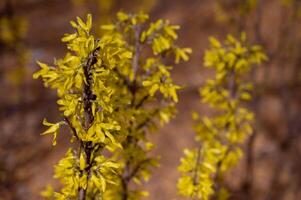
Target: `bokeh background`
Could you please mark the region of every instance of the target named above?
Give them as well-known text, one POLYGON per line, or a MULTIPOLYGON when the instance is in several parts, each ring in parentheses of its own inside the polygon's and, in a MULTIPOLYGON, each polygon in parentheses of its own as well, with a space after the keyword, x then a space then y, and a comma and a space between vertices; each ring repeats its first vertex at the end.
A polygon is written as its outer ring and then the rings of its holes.
POLYGON ((227 174, 227 185, 232 194, 231 199, 248 200, 296 200, 301 199, 301 78, 300 70, 301 60, 301 0, 295 0, 0 0, 0 200, 32 200, 41 199, 39 192, 50 183, 56 184, 53 179, 53 165, 64 155, 68 142, 67 132, 62 133, 55 148, 51 144, 51 138, 39 136, 43 129, 42 120, 46 116, 51 122, 59 118, 55 92, 44 88, 41 81, 32 79, 32 73, 38 69, 35 61, 40 60, 47 63, 52 63, 54 58, 63 57, 66 47, 59 41, 63 34, 72 31, 68 22, 78 16, 84 17, 88 12, 93 14, 95 31, 101 23, 106 23, 113 19, 117 11, 135 12, 142 10, 149 13, 152 20, 163 18, 181 26, 179 33, 179 44, 193 48, 193 53, 189 62, 177 64, 172 75, 175 82, 185 86, 180 93, 179 111, 177 117, 150 138, 158 145, 154 153, 161 155, 161 167, 154 170, 153 177, 145 186, 150 192, 149 200, 163 200, 182 199, 177 195, 176 182, 179 175, 177 168, 184 147, 194 147, 191 111, 198 111, 201 115, 210 114, 210 110, 201 104, 197 89, 213 74, 202 66, 203 54, 209 44, 208 37, 213 36, 223 40, 228 33, 236 35, 245 30, 250 41, 262 45, 270 59, 255 70, 249 77, 255 84, 255 97, 249 105, 256 115, 255 131, 244 146, 245 154, 239 165, 227 174))

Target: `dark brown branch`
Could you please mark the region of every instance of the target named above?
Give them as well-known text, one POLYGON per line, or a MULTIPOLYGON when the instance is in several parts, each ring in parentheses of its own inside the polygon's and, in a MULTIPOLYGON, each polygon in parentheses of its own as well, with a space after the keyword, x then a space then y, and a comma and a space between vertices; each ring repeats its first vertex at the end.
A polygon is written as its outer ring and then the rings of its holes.
POLYGON ((148 98, 149 96, 150 95, 145 95, 135 106, 136 109, 140 108, 148 98))
MULTIPOLYGON (((193 173, 193 185, 196 186, 199 184, 198 179, 199 167, 201 160, 201 144, 197 149, 197 157, 194 170, 193 173)), ((194 199, 196 199, 196 197, 191 197, 194 199)))
POLYGON ((201 145, 200 145, 197 150, 197 160, 196 158, 195 168, 193 176, 193 185, 197 185, 198 183, 198 167, 200 163, 201 159, 201 145))
POLYGON ((127 200, 129 195, 129 189, 128 191, 129 184, 132 180, 139 172, 143 165, 144 164, 150 161, 150 158, 148 158, 141 161, 136 165, 132 171, 131 172, 129 168, 130 164, 128 160, 125 167, 125 173, 119 178, 121 178, 121 182, 123 190, 122 195, 122 200, 127 200))
POLYGON ((128 176, 124 177, 125 180, 129 182, 130 181, 138 174, 143 165, 144 164, 150 161, 152 159, 148 158, 141 161, 141 162, 136 165, 136 166, 128 176))
POLYGON ((79 137, 78 136, 76 129, 75 129, 70 121, 67 117, 64 117, 64 119, 71 130, 74 137, 79 141, 81 141, 79 137))
MULTIPOLYGON (((88 131, 94 120, 94 117, 92 111, 92 102, 97 97, 93 94, 92 89, 93 80, 91 71, 94 64, 97 63, 97 58, 98 52, 100 48, 98 47, 92 51, 89 55, 87 59, 86 63, 83 68, 84 69, 85 83, 83 89, 83 95, 82 93, 84 112, 84 127, 85 131, 88 131)), ((87 166, 86 169, 84 169, 83 173, 87 173, 87 178, 89 178, 91 165, 92 161, 91 160, 91 155, 93 151, 94 147, 93 147, 91 142, 84 142, 83 146, 84 148, 83 149, 86 155, 86 162, 87 166)), ((86 196, 87 188, 84 188, 80 187, 79 190, 79 200, 85 200, 87 195, 86 196)))

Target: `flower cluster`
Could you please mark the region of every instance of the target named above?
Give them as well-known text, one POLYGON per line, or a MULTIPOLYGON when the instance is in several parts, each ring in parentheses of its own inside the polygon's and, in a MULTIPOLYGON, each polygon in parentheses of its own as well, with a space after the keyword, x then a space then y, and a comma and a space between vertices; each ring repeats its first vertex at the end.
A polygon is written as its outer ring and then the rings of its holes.
POLYGON ((90 33, 92 25, 92 18, 89 14, 85 23, 81 18, 77 18, 77 22, 71 21, 71 25, 75 29, 74 33, 65 35, 61 40, 67 44, 68 51, 64 58, 56 60, 53 67, 38 61, 41 69, 34 74, 34 78, 42 77, 45 86, 56 90, 59 98, 57 102, 63 115, 62 121, 55 123, 50 123, 45 120, 44 124, 50 127, 42 134, 53 134, 53 145, 57 143, 56 139, 61 126, 69 126, 71 134, 71 141, 79 143, 76 147, 69 149, 66 155, 55 167, 55 177, 62 181, 63 187, 60 192, 55 192, 50 187, 42 193, 46 197, 58 199, 123 199, 139 199, 148 193, 131 187, 134 183, 140 184, 142 180, 148 180, 151 174, 151 167, 158 165, 157 158, 148 155, 154 146, 147 137, 149 133, 157 129, 158 125, 166 123, 175 115, 175 104, 178 100, 177 91, 181 88, 174 83, 170 75, 171 66, 163 62, 172 57, 177 64, 180 60, 188 61, 188 55, 192 51, 188 48, 181 48, 175 45, 177 37, 176 30, 180 27, 171 25, 168 21, 160 20, 153 23, 148 22, 149 17, 145 13, 131 14, 119 12, 115 23, 102 26, 103 34, 99 39, 90 33))
POLYGON ((74 33, 65 35, 61 40, 67 44, 68 51, 64 58, 56 60, 53 66, 38 62, 42 69, 34 74, 34 78, 42 77, 45 86, 56 90, 59 98, 58 103, 63 116, 62 121, 55 123, 44 122, 49 128, 42 134, 54 134, 53 144, 56 145, 56 137, 61 126, 66 125, 70 128, 71 136, 71 141, 75 141, 79 144, 77 148, 70 148, 64 158, 55 166, 55 177, 59 179, 64 186, 60 192, 54 193, 50 190, 44 192, 44 196, 53 196, 57 199, 73 199, 77 197, 80 199, 101 199, 106 187, 107 183, 111 183, 119 165, 110 159, 105 157, 103 153, 104 150, 112 151, 121 146, 117 139, 121 133, 120 130, 121 125, 116 120, 116 113, 114 112, 123 102, 116 93, 119 89, 117 84, 118 78, 112 71, 118 66, 129 64, 132 56, 131 52, 125 48, 125 43, 116 37, 97 39, 90 32, 92 25, 92 16, 88 14, 86 23, 81 18, 77 18, 77 22, 71 21, 71 25, 75 29, 74 33))
POLYGON ((112 185, 106 194, 106 199, 139 199, 148 193, 139 189, 139 187, 133 187, 134 184, 140 184, 144 181, 148 180, 151 174, 151 168, 158 165, 157 157, 150 157, 149 152, 154 148, 154 144, 149 141, 148 134, 157 129, 158 125, 162 125, 170 121, 175 113, 175 105, 178 101, 177 91, 181 88, 174 83, 171 77, 170 72, 173 67, 171 58, 177 63, 182 60, 187 61, 188 55, 192 51, 188 48, 179 48, 175 43, 177 37, 176 30, 180 27, 172 25, 166 20, 160 20, 150 23, 149 16, 141 12, 137 14, 127 14, 123 12, 118 12, 116 22, 102 26, 105 36, 109 35, 118 38, 126 43, 127 50, 132 53, 131 64, 117 67, 114 71, 119 78, 119 88, 118 93, 123 101, 127 102, 127 106, 119 107, 121 127, 121 132, 124 137, 122 141, 122 149, 115 151, 115 156, 119 161, 122 167, 118 171, 119 177, 118 184, 112 185), (169 59, 169 65, 164 64, 169 59))
POLYGON ((205 52, 204 63, 205 67, 212 68, 216 71, 214 79, 208 81, 200 90, 202 102, 207 104, 218 113, 213 117, 200 117, 197 113, 193 113, 193 119, 198 122, 195 126, 196 136, 196 140, 199 144, 199 147, 191 150, 187 149, 184 151, 185 155, 181 160, 179 171, 183 174, 178 183, 179 193, 184 196, 190 197, 197 199, 208 200, 215 193, 219 192, 226 196, 227 194, 221 184, 222 176, 229 168, 235 165, 242 154, 241 145, 252 132, 253 113, 243 106, 243 102, 251 100, 252 83, 244 81, 245 76, 255 64, 259 64, 267 59, 260 46, 255 45, 253 46, 247 44, 246 37, 244 33, 239 40, 229 35, 223 45, 214 38, 210 38, 211 48, 205 52))

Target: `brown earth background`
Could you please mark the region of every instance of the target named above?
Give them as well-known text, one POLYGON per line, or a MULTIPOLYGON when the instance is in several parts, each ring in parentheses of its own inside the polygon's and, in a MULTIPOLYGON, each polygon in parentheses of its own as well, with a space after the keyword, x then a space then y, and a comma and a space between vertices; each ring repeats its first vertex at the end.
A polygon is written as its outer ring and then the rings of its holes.
POLYGON ((56 93, 43 87, 41 80, 32 80, 32 74, 39 67, 34 63, 38 60, 51 64, 54 58, 63 57, 66 48, 60 41, 63 34, 72 31, 68 22, 78 16, 84 17, 88 13, 92 13, 97 23, 106 23, 120 10, 131 12, 142 10, 149 12, 152 20, 163 18, 181 26, 178 45, 192 47, 193 53, 189 62, 177 65, 172 73, 175 82, 186 87, 180 92, 177 117, 150 137, 157 146, 153 154, 161 154, 161 166, 153 171, 153 177, 145 186, 150 192, 149 200, 161 200, 184 199, 177 195, 176 182, 179 175, 177 167, 184 148, 194 146, 191 112, 196 110, 201 114, 210 114, 210 110, 201 104, 197 89, 213 74, 203 67, 203 53, 209 45, 208 36, 214 36, 223 40, 228 33, 237 34, 240 30, 245 30, 251 42, 258 43, 264 47, 270 59, 256 70, 256 74, 251 77, 256 84, 256 97, 250 106, 256 114, 256 135, 247 142, 244 148, 246 152, 244 157, 239 164, 227 174, 227 184, 232 194, 230 199, 287 200, 301 200, 301 141, 300 78, 301 50, 300 1, 296 0, 291 5, 283 6, 280 0, 257 0, 257 6, 247 14, 241 14, 237 5, 246 0, 109 0, 114 3, 107 9, 108 0, 98 4, 98 0, 89 0, 75 3, 70 0, 0 0, 0 18, 7 14, 7 2, 9 1, 13 10, 13 15, 24 18, 27 23, 27 31, 25 37, 21 40, 22 48, 29 52, 28 59, 22 68, 18 67, 17 59, 18 53, 17 48, 8 48, 0 42, 0 200, 32 200, 41 199, 39 193, 48 183, 55 183, 53 179, 53 166, 65 153, 68 142, 67 129, 60 134, 57 147, 52 146, 50 137, 39 136, 44 129, 41 122, 45 117, 51 121, 57 120, 59 115, 56 103, 56 93), (250 194, 245 195, 246 177, 251 174, 252 180, 250 194), (222 14, 218 12, 217 1, 224 9, 222 14))

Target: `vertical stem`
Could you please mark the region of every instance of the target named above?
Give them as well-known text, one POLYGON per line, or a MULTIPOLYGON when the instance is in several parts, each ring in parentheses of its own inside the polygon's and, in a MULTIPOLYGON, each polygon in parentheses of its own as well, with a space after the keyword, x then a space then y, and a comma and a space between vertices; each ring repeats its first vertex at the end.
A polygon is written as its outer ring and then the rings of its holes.
POLYGON ((128 198, 128 182, 123 179, 121 181, 123 193, 122 191, 122 200, 127 200, 128 198))
POLYGON ((127 161, 125 165, 125 171, 121 178, 122 190, 123 191, 122 194, 122 200, 127 200, 128 198, 128 181, 127 177, 129 176, 129 161, 127 161))
MULTIPOLYGON (((236 70, 232 69, 229 74, 228 77, 228 83, 227 88, 230 94, 230 96, 228 100, 230 102, 236 99, 237 92, 235 78, 235 71, 236 70)), ((220 171, 221 173, 221 167, 226 157, 227 157, 231 150, 231 146, 229 147, 227 147, 227 149, 223 157, 217 164, 217 169, 216 174, 214 178, 215 181, 213 182, 216 182, 216 189, 214 190, 218 191, 220 189, 221 183, 222 181, 220 171)), ((236 110, 229 105, 232 113, 233 112, 235 115, 236 110)), ((226 126, 224 131, 227 132, 229 128, 230 127, 226 126)), ((212 199, 217 199, 217 196, 216 196, 212 199)))
MULTIPOLYGON (((198 174, 199 172, 198 167, 201 161, 201 144, 197 149, 197 157, 193 174, 193 185, 195 186, 197 185, 199 180, 198 179, 198 174)), ((193 197, 194 193, 191 198, 194 200, 198 199, 196 198, 198 197, 194 196, 193 197)))
MULTIPOLYGON (((246 167, 245 171, 246 174, 242 189, 245 199, 248 200, 252 199, 253 177, 254 165, 254 161, 253 150, 255 141, 257 134, 257 129, 256 131, 257 126, 255 126, 253 130, 253 132, 249 139, 247 143, 246 156, 246 167)), ((262 10, 262 5, 264 0, 258 0, 257 4, 255 24, 254 26, 255 32, 255 42, 259 44, 262 43, 261 32, 262 10)), ((260 98, 258 94, 254 94, 254 100, 252 106, 256 117, 258 110, 258 104, 260 100, 260 98)), ((253 68, 252 71, 252 78, 254 82, 256 82, 257 68, 253 68)), ((265 68, 265 78, 267 73, 267 68, 265 68)))
POLYGON ((134 56, 132 61, 132 65, 134 74, 134 80, 136 79, 136 75, 138 68, 139 70, 139 65, 140 49, 140 38, 141 30, 141 26, 137 25, 134 26, 135 35, 135 39, 134 43, 135 43, 134 45, 135 49, 134 56))
MULTIPOLYGON (((84 113, 84 130, 87 132, 94 120, 94 117, 92 111, 92 100, 96 99, 94 93, 93 95, 92 87, 93 81, 91 71, 92 66, 97 62, 97 55, 99 48, 97 48, 89 54, 87 61, 83 69, 84 69, 84 74, 86 82, 84 82, 83 92, 82 97, 83 101, 84 113)), ((83 173, 87 173, 87 179, 88 179, 90 175, 91 161, 91 156, 93 149, 92 142, 84 142, 83 149, 81 147, 81 151, 83 150, 86 155, 86 169, 83 170, 83 173)), ((85 200, 88 187, 88 183, 86 188, 79 187, 79 200, 85 200)))
POLYGON ((261 30, 262 14, 262 5, 264 0, 257 0, 257 5, 255 19, 254 29, 255 33, 255 39, 256 43, 261 43, 262 40, 261 35, 261 30))
POLYGON ((244 182, 242 190, 246 200, 248 200, 252 199, 253 178, 254 172, 253 165, 254 167, 254 160, 253 151, 255 140, 257 133, 256 129, 255 128, 252 134, 253 135, 251 135, 247 144, 246 157, 246 171, 245 182, 244 182))
MULTIPOLYGON (((132 61, 132 67, 134 75, 134 77, 130 87, 130 92, 131 92, 133 97, 132 98, 131 105, 134 109, 135 108, 136 94, 137 87, 136 78, 137 72, 139 68, 140 47, 140 42, 141 26, 136 24, 133 28, 134 32, 134 53, 132 61)), ((129 190, 128 184, 130 183, 131 179, 129 177, 131 173, 130 168, 130 164, 131 164, 129 160, 127 160, 125 166, 125 172, 124 170, 122 177, 121 175, 122 193, 122 200, 128 200, 129 190)), ((130 143, 130 142, 137 143, 137 140, 130 135, 127 136, 124 146, 125 145, 126 145, 130 143)), ((131 132, 131 129, 129 129, 129 132, 131 132)))

